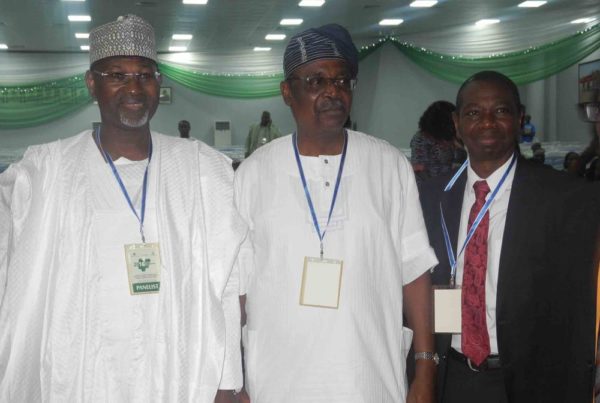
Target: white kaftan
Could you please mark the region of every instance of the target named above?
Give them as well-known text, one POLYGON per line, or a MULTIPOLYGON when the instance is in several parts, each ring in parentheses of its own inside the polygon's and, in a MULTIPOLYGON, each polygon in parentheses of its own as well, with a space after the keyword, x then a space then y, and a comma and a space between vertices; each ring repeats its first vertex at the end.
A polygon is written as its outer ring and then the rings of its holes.
MULTIPOLYGON (((21 161, 10 166, 0 177, 0 402, 213 402, 217 388, 232 389, 241 387, 241 365, 239 355, 239 334, 238 273, 233 261, 247 229, 233 206, 233 175, 229 160, 203 143, 152 133, 153 154, 149 170, 145 230, 147 242, 159 242, 162 261, 160 293, 130 296, 123 244, 141 242, 138 222, 129 207, 110 169, 96 147, 89 130, 77 136, 45 145, 30 147, 21 161)), ((131 190, 137 168, 140 189, 144 165, 139 169, 134 164, 128 175, 121 165, 126 186, 131 190)))
MULTIPOLYGON (((314 228, 296 163, 290 136, 277 139, 256 151, 236 172, 235 197, 240 213, 250 227, 249 239, 252 246, 239 255, 242 289, 247 295, 246 382, 252 401, 260 403, 337 403, 402 403, 406 395, 402 316, 403 285, 414 280, 437 263, 426 233, 413 172, 410 164, 400 152, 386 142, 358 132, 348 131, 349 135, 346 161, 336 204, 324 241, 324 257, 344 260, 339 309, 300 306, 299 301, 304 256, 319 257, 319 240, 314 228)), ((325 227, 341 156, 300 157, 321 228, 325 227)))

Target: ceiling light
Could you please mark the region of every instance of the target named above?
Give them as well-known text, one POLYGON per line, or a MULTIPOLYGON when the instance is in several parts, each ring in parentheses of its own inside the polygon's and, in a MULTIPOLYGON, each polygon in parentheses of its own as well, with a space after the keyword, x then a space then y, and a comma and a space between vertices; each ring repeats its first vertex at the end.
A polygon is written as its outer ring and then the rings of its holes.
POLYGON ((85 0, 62 0, 60 1, 67 2, 85 2, 85 0))
POLYGON ((571 21, 571 23, 575 24, 588 23, 595 21, 597 19, 594 17, 590 17, 588 18, 582 18, 571 21))
POLYGON ((533 8, 539 7, 547 3, 547 1, 524 1, 518 5, 518 7, 533 8))
POLYGON ((74 22, 84 22, 91 21, 91 16, 87 15, 69 15, 68 18, 69 21, 74 22))
POLYGON ((292 26, 301 25, 303 21, 303 19, 283 19, 280 21, 280 25, 292 26))
POLYGON ((438 3, 438 1, 434 0, 417 0, 410 3, 410 7, 416 7, 423 8, 432 7, 438 3))
POLYGON ((75 33, 75 37, 78 39, 85 39, 89 38, 89 33, 75 33))
POLYGON ((379 22, 380 27, 381 26, 397 26, 403 23, 403 19, 384 19, 379 22))
POLYGON ((173 34, 172 37, 173 40, 191 40, 193 37, 193 35, 189 34, 173 34))
POLYGON ((496 24, 500 22, 500 20, 498 19, 481 19, 475 23, 476 26, 480 26, 481 27, 496 24))
POLYGON ((297 4, 301 7, 321 7, 325 2, 325 0, 301 0, 299 4, 297 4))
POLYGON ((207 4, 208 0, 183 0, 183 4, 204 5, 207 4))
POLYGON ((89 45, 81 45, 80 48, 83 51, 89 51, 90 47, 89 45))
POLYGON ((0 49, 8 49, 8 48, 7 44, 1 43, 0 44, 0 49))
POLYGON ((271 47, 254 47, 253 51, 270 51, 271 49, 271 47))
POLYGON ((265 37, 266 40, 282 40, 286 38, 286 35, 284 34, 267 34, 265 37))
POLYGON ((171 52, 183 52, 187 51, 187 47, 185 46, 171 46, 167 49, 171 52))

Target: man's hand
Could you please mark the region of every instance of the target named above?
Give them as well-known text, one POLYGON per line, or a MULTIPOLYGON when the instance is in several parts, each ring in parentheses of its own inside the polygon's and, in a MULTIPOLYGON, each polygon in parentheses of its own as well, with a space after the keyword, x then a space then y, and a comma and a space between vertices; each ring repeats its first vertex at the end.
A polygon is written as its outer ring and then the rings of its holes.
POLYGON ((218 390, 215 398, 214 403, 237 403, 236 395, 234 395, 233 390, 218 390))
POLYGON ((416 369, 415 378, 409 388, 407 399, 407 403, 434 403, 435 401, 436 364, 432 361, 424 360, 418 360, 416 369))
MULTIPOLYGON (((405 312, 408 323, 408 327, 414 331, 413 347, 416 352, 434 352, 434 338, 431 326, 431 283, 429 270, 413 281, 403 287, 405 312)), ((431 360, 419 359, 416 363, 414 380, 410 386, 407 399, 407 403, 433 403, 435 396, 436 374, 437 371, 435 362, 431 360)))
POLYGON ((245 390, 246 389, 242 389, 242 391, 237 395, 238 397, 238 403, 251 403, 249 396, 245 390))
POLYGON ((215 398, 214 403, 250 403, 250 399, 246 391, 243 388, 238 394, 234 394, 232 390, 218 390, 215 398))

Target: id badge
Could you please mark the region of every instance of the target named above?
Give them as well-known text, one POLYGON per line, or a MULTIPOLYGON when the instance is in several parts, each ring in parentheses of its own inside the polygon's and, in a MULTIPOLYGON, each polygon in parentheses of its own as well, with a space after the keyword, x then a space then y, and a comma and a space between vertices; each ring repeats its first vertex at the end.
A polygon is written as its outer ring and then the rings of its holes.
POLYGON ((305 257, 300 296, 300 305, 327 308, 338 309, 340 295, 343 265, 343 261, 332 259, 325 259, 313 257, 305 257))
POLYGON ((131 295, 158 293, 160 289, 160 277, 161 265, 159 247, 159 243, 146 243, 142 244, 125 244, 125 253, 129 283, 129 287, 131 295))
POLYGON ((460 334, 461 332, 462 307, 461 302, 461 288, 454 288, 441 287, 437 288, 434 288, 433 300, 434 318, 434 333, 445 333, 460 334))

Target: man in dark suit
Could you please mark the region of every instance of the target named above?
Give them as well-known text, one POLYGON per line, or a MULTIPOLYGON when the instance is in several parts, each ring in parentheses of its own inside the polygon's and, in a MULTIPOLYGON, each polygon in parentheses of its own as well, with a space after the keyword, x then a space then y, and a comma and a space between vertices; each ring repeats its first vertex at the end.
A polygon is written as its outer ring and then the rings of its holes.
POLYGON ((518 89, 508 77, 493 71, 476 73, 463 84, 458 92, 454 117, 457 134, 468 149, 469 160, 464 169, 452 176, 434 178, 421 186, 421 201, 430 239, 440 263, 433 271, 432 282, 443 287, 456 282, 456 310, 446 309, 434 315, 443 315, 461 331, 456 333, 439 333, 435 339, 441 360, 438 370, 439 399, 444 403, 543 402, 587 402, 591 401, 594 361, 594 322, 595 302, 593 253, 600 214, 597 190, 548 167, 527 161, 517 154, 517 141, 523 115, 518 89))

